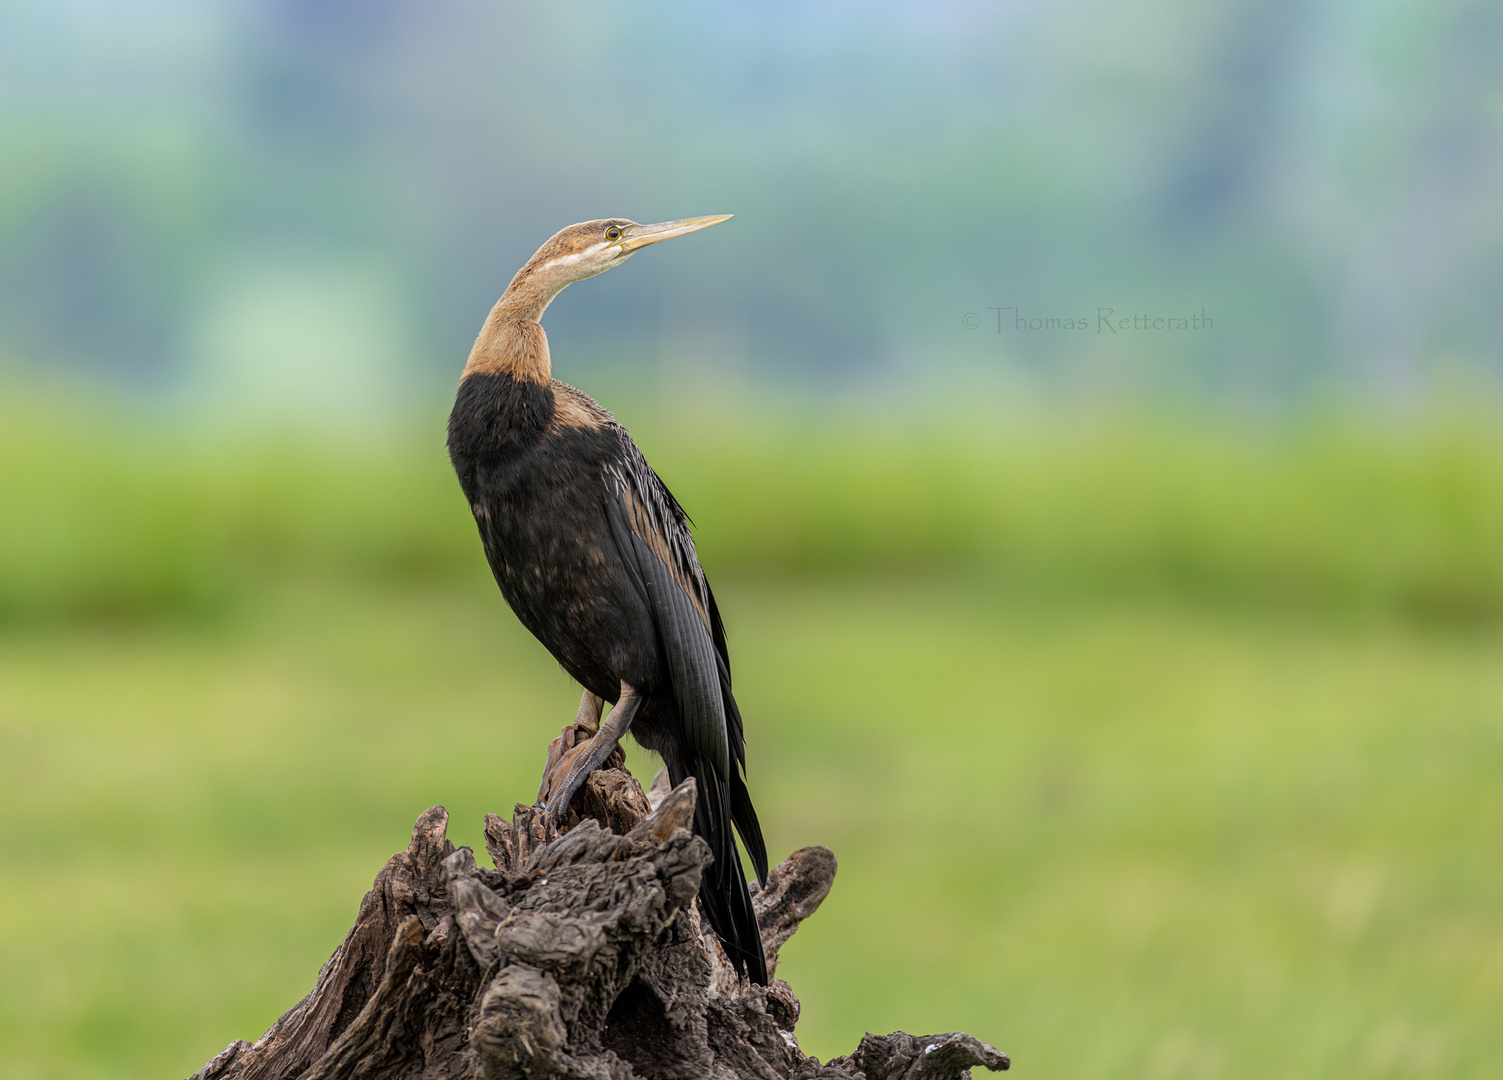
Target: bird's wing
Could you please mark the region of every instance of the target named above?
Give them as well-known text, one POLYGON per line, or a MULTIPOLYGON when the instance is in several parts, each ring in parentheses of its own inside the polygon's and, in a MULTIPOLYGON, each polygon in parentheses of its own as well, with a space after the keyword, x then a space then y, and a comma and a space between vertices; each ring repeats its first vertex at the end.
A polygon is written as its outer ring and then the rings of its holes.
POLYGON ((650 608, 662 642, 689 745, 714 766, 722 782, 732 778, 731 755, 745 761, 738 715, 734 733, 728 731, 723 682, 728 690, 729 672, 718 611, 696 554, 686 515, 637 447, 623 431, 624 456, 610 469, 606 502, 613 536, 626 564, 631 568, 650 608))

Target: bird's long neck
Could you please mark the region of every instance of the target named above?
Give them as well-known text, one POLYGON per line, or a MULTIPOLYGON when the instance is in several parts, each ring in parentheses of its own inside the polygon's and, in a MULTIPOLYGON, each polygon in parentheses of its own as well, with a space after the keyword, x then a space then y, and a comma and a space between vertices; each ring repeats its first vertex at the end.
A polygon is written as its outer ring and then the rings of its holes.
POLYGON ((462 378, 475 374, 505 374, 520 381, 547 384, 551 377, 551 363, 547 338, 539 320, 552 300, 571 280, 559 265, 542 262, 536 256, 518 272, 491 311, 472 348, 462 378))

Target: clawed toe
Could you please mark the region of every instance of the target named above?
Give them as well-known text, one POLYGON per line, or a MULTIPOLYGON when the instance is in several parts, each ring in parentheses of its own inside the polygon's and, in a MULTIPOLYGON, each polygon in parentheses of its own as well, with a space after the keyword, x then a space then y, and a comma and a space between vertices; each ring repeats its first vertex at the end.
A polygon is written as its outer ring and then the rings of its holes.
POLYGON ((562 828, 564 817, 579 785, 575 784, 573 791, 560 792, 558 796, 547 803, 545 809, 556 826, 562 828))

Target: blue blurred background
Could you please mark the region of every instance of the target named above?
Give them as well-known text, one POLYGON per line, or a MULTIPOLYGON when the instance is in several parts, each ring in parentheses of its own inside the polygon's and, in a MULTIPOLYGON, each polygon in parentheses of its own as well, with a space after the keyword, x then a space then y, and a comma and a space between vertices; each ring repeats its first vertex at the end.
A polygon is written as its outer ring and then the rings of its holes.
MULTIPOLYGON (((607 215, 646 222, 729 211, 734 220, 565 291, 546 315, 556 372, 618 413, 689 510, 726 618, 750 737, 751 784, 775 855, 824 842, 842 859, 835 892, 783 954, 806 1049, 825 1058, 852 1050, 863 1031, 968 1029, 1010 1051, 1024 1075, 1151 1078, 1492 1076, 1503 1050, 1494 1015, 1503 981, 1503 415, 1503 6, 1479 0, 692 5, 9 0, 0 1, 0 816, 0 1078, 188 1076, 233 1038, 256 1036, 309 988, 377 869, 428 804, 448 805, 454 841, 479 846, 481 815, 530 796, 547 738, 573 714, 576 691, 496 594, 442 447, 446 408, 473 335, 512 273, 560 226, 607 215)), ((627 763, 645 781, 657 766, 633 747, 627 763)))
POLYGON ((344 410, 447 386, 480 319, 513 270, 561 224, 618 213, 644 221, 734 211, 734 225, 565 295, 549 319, 562 367, 644 385, 693 377, 776 393, 903 393, 961 376, 994 393, 1018 379, 1068 393, 1192 393, 1239 404, 1280 405, 1317 391, 1411 398, 1438 379, 1496 375, 1503 336, 1495 300, 1503 283, 1499 106, 1503 13, 1491 2, 1354 4, 1340 2, 1065 4, 573 5, 556 11, 477 3, 10 2, 0 16, 5 184, 0 196, 0 325, 9 362, 25 371, 76 371, 146 395, 193 391, 220 408, 344 410), (1129 313, 1210 315, 1210 332, 1097 334, 1097 308, 1129 313), (990 307, 1087 319, 1084 333, 997 331, 990 307))

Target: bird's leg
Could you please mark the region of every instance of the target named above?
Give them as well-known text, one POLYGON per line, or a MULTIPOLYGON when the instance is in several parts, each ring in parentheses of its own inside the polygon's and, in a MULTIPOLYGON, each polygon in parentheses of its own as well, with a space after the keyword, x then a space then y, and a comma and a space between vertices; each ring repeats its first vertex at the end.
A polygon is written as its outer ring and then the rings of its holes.
POLYGON ((592 736, 598 732, 600 718, 604 703, 603 699, 586 689, 582 695, 576 719, 573 724, 564 726, 560 736, 550 743, 538 797, 539 806, 545 802, 553 786, 553 777, 559 772, 566 777, 574 762, 587 744, 581 740, 582 733, 592 736))
POLYGON ((640 698, 634 688, 623 682, 619 699, 594 736, 584 747, 584 752, 573 762, 561 784, 553 785, 555 792, 547 801, 547 809, 555 821, 559 821, 566 812, 574 796, 588 774, 603 763, 629 729, 640 702, 640 698))
POLYGON ((598 730, 601 715, 604 703, 603 699, 587 689, 583 692, 575 723, 576 727, 586 727, 593 733, 598 730))

